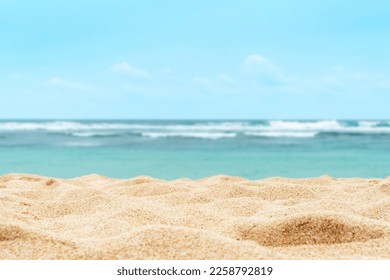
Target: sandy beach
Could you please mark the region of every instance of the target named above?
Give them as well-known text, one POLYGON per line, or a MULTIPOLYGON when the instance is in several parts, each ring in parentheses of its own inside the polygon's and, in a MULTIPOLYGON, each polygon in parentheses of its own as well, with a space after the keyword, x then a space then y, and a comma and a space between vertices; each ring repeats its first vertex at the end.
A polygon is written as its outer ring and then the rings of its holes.
POLYGON ((325 176, 317 178, 299 179, 270 178, 257 181, 250 181, 240 177, 217 176, 196 180, 182 179, 167 181, 146 177, 138 177, 126 180, 112 179, 96 175, 91 175, 70 179, 59 179, 23 174, 9 174, 0 177, 0 259, 390 259, 390 179, 338 179, 325 176))

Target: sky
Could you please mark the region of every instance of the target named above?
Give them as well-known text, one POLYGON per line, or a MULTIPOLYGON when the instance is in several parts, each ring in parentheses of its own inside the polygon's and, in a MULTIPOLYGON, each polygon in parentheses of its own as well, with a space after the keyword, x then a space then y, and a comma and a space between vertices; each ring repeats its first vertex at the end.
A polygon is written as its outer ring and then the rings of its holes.
POLYGON ((333 1, 281 1, 244 0, 184 1, 175 0, 157 1, 92 1, 56 0, 24 1, 0 0, 0 119, 390 119, 390 1, 333 1))

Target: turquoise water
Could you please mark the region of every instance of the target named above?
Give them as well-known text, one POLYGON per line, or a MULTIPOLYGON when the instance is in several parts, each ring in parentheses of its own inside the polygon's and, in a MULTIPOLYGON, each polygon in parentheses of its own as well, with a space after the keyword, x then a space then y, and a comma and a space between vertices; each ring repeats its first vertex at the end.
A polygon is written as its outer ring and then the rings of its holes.
POLYGON ((13 173, 31 173, 56 177, 69 178, 94 173, 117 178, 127 178, 142 175, 146 175, 164 179, 172 179, 184 177, 195 179, 218 174, 241 176, 250 179, 259 179, 272 176, 293 177, 309 177, 325 175, 337 177, 390 177, 390 122, 382 120, 376 121, 346 121, 328 120, 306 121, 233 121, 0 121, 0 174, 13 173))

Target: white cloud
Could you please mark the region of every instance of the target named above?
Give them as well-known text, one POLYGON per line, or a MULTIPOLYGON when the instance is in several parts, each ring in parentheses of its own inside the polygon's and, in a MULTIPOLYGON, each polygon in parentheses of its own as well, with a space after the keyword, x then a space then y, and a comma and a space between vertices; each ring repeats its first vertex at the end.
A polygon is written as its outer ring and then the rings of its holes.
POLYGON ((131 65, 126 62, 121 62, 123 63, 118 63, 111 66, 111 70, 118 73, 126 74, 132 77, 132 78, 141 79, 150 79, 151 77, 151 75, 146 70, 140 69, 131 65))
POLYGON ((254 54, 246 57, 241 64, 241 69, 245 75, 233 75, 223 73, 216 76, 205 76, 201 75, 192 77, 192 82, 197 89, 216 94, 263 94, 280 93, 300 95, 332 94, 353 95, 362 95, 367 93, 371 94, 373 90, 385 90, 390 88, 390 84, 384 76, 347 70, 343 67, 339 65, 332 68, 327 75, 308 75, 297 77, 285 72, 266 57, 254 54))
POLYGON ((365 73, 349 70, 345 68, 341 65, 336 65, 330 72, 329 74, 318 79, 317 83, 322 84, 328 89, 335 90, 342 92, 350 92, 366 94, 372 94, 372 90, 386 90, 390 89, 390 84, 386 76, 375 74, 369 73, 365 73))
POLYGON ((82 84, 77 82, 71 81, 56 77, 53 77, 48 81, 50 85, 52 85, 58 87, 69 89, 84 91, 88 91, 92 89, 92 87, 87 85, 82 84))
POLYGON ((287 81, 288 79, 277 66, 270 61, 270 60, 263 56, 255 54, 253 54, 246 57, 242 65, 242 70, 246 73, 254 76, 259 78, 264 82, 272 84, 273 83, 282 83, 287 81))
POLYGON ((279 72, 278 68, 265 57, 260 55, 254 54, 246 57, 243 63, 243 67, 245 71, 249 72, 258 73, 259 71, 266 72, 279 72))

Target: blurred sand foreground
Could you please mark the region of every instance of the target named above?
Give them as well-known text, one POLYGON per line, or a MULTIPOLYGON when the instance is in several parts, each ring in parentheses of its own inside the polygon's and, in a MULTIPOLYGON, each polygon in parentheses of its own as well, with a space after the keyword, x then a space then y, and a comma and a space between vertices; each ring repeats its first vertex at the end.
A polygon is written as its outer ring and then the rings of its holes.
POLYGON ((371 179, 339 179, 327 177, 304 179, 271 178, 258 181, 251 181, 238 177, 216 176, 193 181, 188 179, 166 181, 145 177, 121 180, 92 175, 66 180, 22 174, 0 175, 0 259, 382 259, 390 259, 390 177, 383 180, 371 179))

